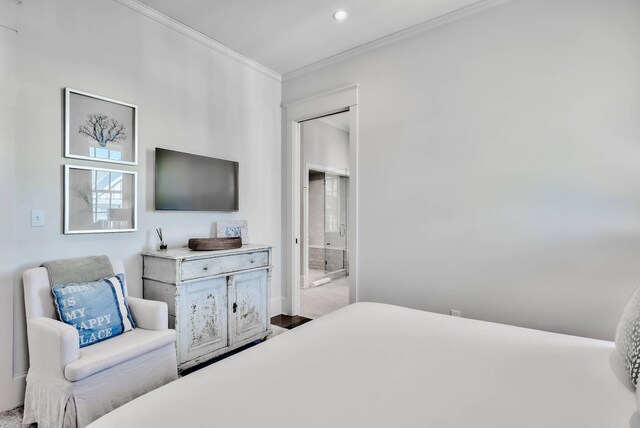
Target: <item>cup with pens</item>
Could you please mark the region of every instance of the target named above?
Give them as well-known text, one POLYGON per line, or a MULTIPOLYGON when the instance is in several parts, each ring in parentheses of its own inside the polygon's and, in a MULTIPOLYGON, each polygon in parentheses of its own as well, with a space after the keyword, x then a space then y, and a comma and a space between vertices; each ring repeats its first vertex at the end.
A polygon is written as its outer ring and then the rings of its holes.
POLYGON ((164 241, 163 239, 163 235, 162 228, 156 228, 156 232, 160 241, 160 245, 159 243, 158 249, 162 251, 167 250, 168 246, 167 245, 164 241))

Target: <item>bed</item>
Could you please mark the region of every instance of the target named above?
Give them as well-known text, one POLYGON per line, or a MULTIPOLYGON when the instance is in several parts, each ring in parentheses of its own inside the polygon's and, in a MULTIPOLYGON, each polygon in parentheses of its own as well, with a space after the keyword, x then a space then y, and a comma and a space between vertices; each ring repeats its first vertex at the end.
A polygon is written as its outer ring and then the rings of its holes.
POLYGON ((530 427, 597 428, 640 427, 635 391, 612 342, 589 339, 448 316, 383 304, 357 303, 313 321, 133 400, 91 424, 90 428, 165 427, 394 427, 431 427, 518 428, 530 427))

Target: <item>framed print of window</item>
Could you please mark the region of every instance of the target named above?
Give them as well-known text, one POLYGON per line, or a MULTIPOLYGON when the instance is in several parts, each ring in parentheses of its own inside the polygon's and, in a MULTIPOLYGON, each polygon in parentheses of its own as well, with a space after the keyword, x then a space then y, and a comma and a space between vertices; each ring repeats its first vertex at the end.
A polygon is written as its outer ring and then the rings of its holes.
POLYGON ((132 232, 137 230, 137 200, 136 196, 137 182, 137 172, 78 166, 65 165, 64 174, 64 234, 104 233, 113 232, 132 232))
POLYGON ((65 88, 65 157, 72 158, 133 165, 137 165, 137 106, 69 88, 65 88))

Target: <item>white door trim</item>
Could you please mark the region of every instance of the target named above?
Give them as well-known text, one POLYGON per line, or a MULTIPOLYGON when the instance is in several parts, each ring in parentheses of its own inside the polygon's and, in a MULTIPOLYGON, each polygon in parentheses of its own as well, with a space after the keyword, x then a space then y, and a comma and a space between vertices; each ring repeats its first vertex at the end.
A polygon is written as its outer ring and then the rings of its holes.
POLYGON ((300 281, 304 279, 301 275, 301 229, 300 220, 302 213, 300 197, 301 193, 300 122, 340 111, 349 110, 350 121, 349 174, 350 172, 348 210, 349 216, 348 237, 349 247, 348 251, 349 265, 349 303, 358 302, 358 262, 357 239, 358 195, 358 84, 354 84, 283 105, 286 135, 286 198, 284 238, 285 246, 285 266, 286 290, 283 311, 291 315, 299 315, 300 305, 300 281))

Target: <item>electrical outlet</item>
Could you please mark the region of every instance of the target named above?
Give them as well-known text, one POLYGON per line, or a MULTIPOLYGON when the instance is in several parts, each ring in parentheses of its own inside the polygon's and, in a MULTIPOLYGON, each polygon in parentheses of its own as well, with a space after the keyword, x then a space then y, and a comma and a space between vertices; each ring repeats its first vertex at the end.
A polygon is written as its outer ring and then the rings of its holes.
POLYGON ((31 212, 31 226, 34 227, 44 227, 45 223, 45 214, 44 210, 36 209, 32 209, 31 212))
POLYGON ((461 317, 461 312, 462 311, 458 310, 451 309, 450 311, 450 315, 456 317, 461 317))

